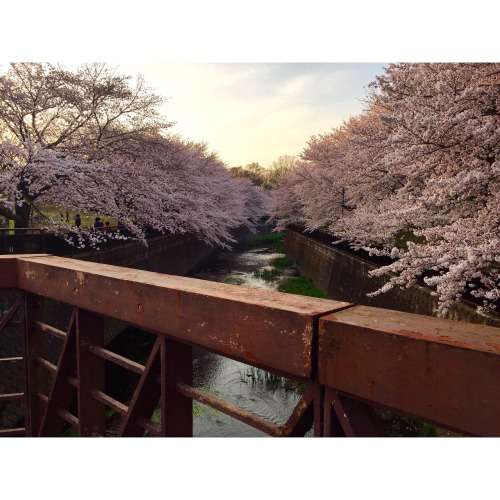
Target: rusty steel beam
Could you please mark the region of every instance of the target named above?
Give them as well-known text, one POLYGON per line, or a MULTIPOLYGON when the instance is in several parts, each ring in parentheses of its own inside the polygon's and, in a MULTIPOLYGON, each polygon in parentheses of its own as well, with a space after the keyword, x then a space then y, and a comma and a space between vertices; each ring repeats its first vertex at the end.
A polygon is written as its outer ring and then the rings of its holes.
POLYGON ((457 431, 477 436, 500 436, 500 388, 496 381, 500 380, 500 332, 498 328, 363 306, 357 306, 320 319, 319 358, 319 379, 320 383, 365 402, 378 404, 457 431))
POLYGON ((25 383, 26 403, 25 425, 28 437, 33 437, 38 436, 39 428, 42 418, 44 409, 38 396, 39 393, 45 393, 49 391, 48 382, 48 377, 39 361, 43 352, 43 344, 41 336, 37 333, 36 322, 40 307, 40 303, 39 298, 31 294, 24 293, 24 310, 23 323, 24 321, 23 347, 25 363, 25 383))
POLYGON ((282 427, 282 435, 288 437, 300 437, 306 434, 314 423, 315 413, 315 398, 319 396, 318 385, 314 383, 310 383, 309 386, 295 407, 286 423, 282 427))
POLYGON ((18 285, 21 289, 127 322, 147 330, 164 334, 175 340, 200 346, 253 365, 282 371, 292 376, 311 377, 313 342, 318 317, 348 307, 348 303, 293 295, 206 281, 50 256, 34 257, 18 256, 18 285))
POLYGON ((161 365, 161 430, 162 436, 171 437, 193 437, 193 407, 192 400, 178 391, 178 384, 184 384, 193 385, 193 364, 192 347, 166 338, 162 338, 160 351, 161 365))
POLYGON ((137 420, 137 424, 142 428, 157 437, 161 437, 161 428, 159 425, 152 422, 148 419, 142 417, 137 420))
POLYGON ((75 389, 68 382, 68 378, 73 377, 77 372, 77 310, 75 308, 70 319, 65 342, 60 356, 54 381, 42 419, 38 435, 41 437, 55 437, 60 435, 63 429, 63 423, 61 418, 73 425, 74 416, 72 421, 66 414, 73 400, 75 393, 75 389))
POLYGON ((16 364, 25 360, 24 359, 23 357, 12 357, 10 358, 0 358, 0 364, 4 363, 7 364, 16 364))
POLYGON ((203 404, 207 405, 240 421, 269 435, 277 437, 283 435, 283 428, 253 413, 243 409, 231 403, 209 394, 203 391, 182 383, 178 383, 177 388, 178 392, 188 398, 193 399, 203 404))
MULTIPOLYGON (((51 375, 55 375, 57 372, 57 366, 45 359, 41 357, 37 357, 36 359, 36 363, 41 367, 45 368, 51 375)), ((79 385, 78 378, 76 377, 69 377, 66 379, 69 384, 75 388, 78 388, 78 383, 79 385)))
POLYGON ((37 365, 44 368, 50 373, 54 375, 56 374, 57 370, 57 366, 52 363, 49 361, 39 356, 36 359, 36 361, 37 365))
POLYGON ((128 406, 127 406, 103 392, 93 389, 90 392, 91 396, 97 401, 119 413, 122 415, 126 414, 128 410, 128 406))
POLYGON ((0 289, 11 288, 19 288, 18 281, 18 257, 33 257, 48 256, 48 254, 23 254, 21 255, 0 255, 0 289))
MULTIPOLYGON (((57 415, 62 419, 77 429, 79 429, 79 419, 71 413, 68 411, 57 407, 56 411, 57 415)), ((60 434, 53 436, 56 437, 60 434)))
POLYGON ((150 419, 154 411, 161 396, 161 388, 156 382, 156 377, 161 373, 161 360, 160 351, 162 342, 160 338, 157 338, 148 359, 146 366, 134 392, 130 405, 119 429, 118 436, 123 437, 138 437, 142 436, 144 432, 144 428, 141 423, 150 419))
POLYGON ((102 347, 93 345, 89 345, 87 348, 90 352, 101 358, 101 359, 110 361, 139 375, 143 374, 145 367, 139 363, 135 362, 131 360, 106 349, 102 347))
POLYGON ((20 400, 24 399, 25 394, 23 393, 11 393, 7 394, 0 394, 0 402, 9 401, 20 400))
POLYGON ((324 437, 383 437, 388 436, 374 409, 369 405, 346 397, 339 394, 330 388, 326 388, 325 395, 324 437))
POLYGON ((18 279, 17 268, 17 258, 10 255, 0 255, 0 289, 5 288, 17 288, 18 279))
POLYGON ((25 436, 26 429, 23 427, 19 427, 21 428, 1 429, 0 430, 0 437, 16 437, 25 436))
POLYGON ((47 333, 58 338, 62 340, 66 340, 67 333, 54 327, 39 321, 38 320, 35 324, 38 332, 47 333))
POLYGON ((81 437, 103 436, 106 432, 106 424, 105 407, 93 397, 92 390, 105 391, 105 360, 90 352, 89 346, 100 347, 104 346, 104 318, 79 308, 77 312, 76 325, 77 372, 78 388, 78 409, 79 431, 81 437))

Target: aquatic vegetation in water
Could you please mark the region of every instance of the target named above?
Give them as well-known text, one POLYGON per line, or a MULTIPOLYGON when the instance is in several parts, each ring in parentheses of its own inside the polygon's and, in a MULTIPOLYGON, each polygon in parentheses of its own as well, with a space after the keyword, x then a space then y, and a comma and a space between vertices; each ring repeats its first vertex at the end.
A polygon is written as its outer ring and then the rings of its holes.
POLYGON ((241 382, 246 383, 251 383, 252 385, 261 384, 265 385, 267 389, 274 390, 281 388, 287 390, 293 390, 300 394, 305 391, 305 386, 287 378, 249 365, 245 370, 239 372, 241 382))
POLYGON ((274 259, 273 258, 272 265, 275 267, 279 269, 283 269, 291 267, 294 265, 294 261, 285 255, 284 256, 278 257, 274 259))
POLYGON ((263 236, 256 237, 250 240, 250 243, 255 246, 260 245, 262 245, 272 243, 277 243, 283 241, 285 237, 285 233, 270 233, 272 234, 267 234, 263 236))
POLYGON ((236 285, 243 285, 245 282, 244 278, 237 276, 233 275, 229 275, 224 278, 224 283, 236 285))
POLYGON ((282 271, 278 269, 273 268, 271 269, 258 269, 253 272, 254 277, 263 279, 265 281, 270 282, 274 281, 279 278, 282 274, 282 271))

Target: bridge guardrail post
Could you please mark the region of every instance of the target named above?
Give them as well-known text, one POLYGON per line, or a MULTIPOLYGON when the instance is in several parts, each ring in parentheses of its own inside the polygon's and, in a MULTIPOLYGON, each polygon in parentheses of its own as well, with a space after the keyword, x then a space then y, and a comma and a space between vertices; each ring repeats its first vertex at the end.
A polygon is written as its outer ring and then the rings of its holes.
POLYGON ((91 395, 93 390, 105 392, 105 360, 89 351, 89 346, 104 347, 104 317, 82 309, 78 309, 77 316, 77 337, 76 342, 77 360, 78 396, 78 409, 79 429, 81 437, 105 436, 106 430, 105 406, 91 395))
POLYGON ((40 301, 39 297, 28 293, 24 293, 24 311, 23 340, 25 367, 25 384, 26 412, 25 419, 26 435, 32 437, 37 437, 43 417, 44 407, 39 394, 48 394, 48 375, 44 369, 40 366, 37 360, 43 353, 44 350, 42 338, 37 332, 36 323, 40 307, 40 301))
POLYGON ((168 339, 163 336, 161 351, 161 427, 163 436, 172 437, 193 437, 193 400, 181 394, 177 390, 177 385, 180 383, 192 385, 193 373, 192 346, 168 339))

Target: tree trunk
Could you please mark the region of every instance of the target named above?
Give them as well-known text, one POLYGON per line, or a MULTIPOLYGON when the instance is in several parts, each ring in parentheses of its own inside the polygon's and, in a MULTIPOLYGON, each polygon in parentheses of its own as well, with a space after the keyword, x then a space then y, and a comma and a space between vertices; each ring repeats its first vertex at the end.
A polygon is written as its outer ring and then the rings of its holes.
POLYGON ((31 211, 31 205, 25 202, 24 201, 21 207, 16 205, 15 210, 16 217, 15 222, 15 228, 25 228, 29 227, 31 211))

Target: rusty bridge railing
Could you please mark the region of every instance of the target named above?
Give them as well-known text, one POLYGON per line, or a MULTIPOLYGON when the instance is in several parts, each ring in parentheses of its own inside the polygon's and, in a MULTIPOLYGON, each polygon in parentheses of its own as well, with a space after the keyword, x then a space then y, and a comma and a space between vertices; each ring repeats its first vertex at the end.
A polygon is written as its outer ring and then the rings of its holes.
POLYGON ((0 335, 6 339, 0 361, 0 414, 6 406, 19 408, 19 425, 0 429, 0 436, 57 436, 70 427, 81 436, 106 436, 108 410, 121 416, 118 436, 193 436, 193 400, 210 406, 273 436, 302 436, 313 427, 315 436, 386 436, 377 409, 389 409, 469 436, 500 436, 500 329, 339 302, 291 295, 45 255, 0 256, 0 287, 4 301, 4 313, 0 318, 0 335), (192 386, 194 345, 305 384, 307 388, 285 424, 278 425, 192 386), (109 350, 104 342, 105 318, 112 318, 154 333, 156 340, 145 366, 109 350), (107 392, 106 365, 111 363, 136 374, 137 383, 131 400, 120 401, 107 392), (71 310, 66 327, 50 324, 45 304, 48 299, 64 304, 71 310), (150 418, 158 407, 161 415, 159 424, 150 418))

